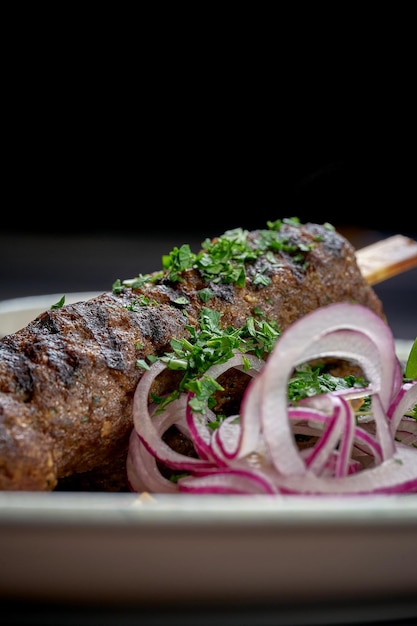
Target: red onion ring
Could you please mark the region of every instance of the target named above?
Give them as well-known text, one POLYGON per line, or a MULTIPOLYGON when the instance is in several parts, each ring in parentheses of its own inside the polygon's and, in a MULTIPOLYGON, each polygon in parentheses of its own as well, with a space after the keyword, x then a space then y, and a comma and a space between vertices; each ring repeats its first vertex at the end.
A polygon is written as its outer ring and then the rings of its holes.
POLYGON ((189 402, 191 395, 184 394, 161 414, 156 413, 149 400, 151 384, 166 366, 158 360, 143 375, 135 392, 133 407, 134 430, 131 437, 127 465, 128 477, 133 491, 212 493, 351 494, 417 492, 417 421, 404 415, 417 404, 417 380, 403 384, 401 367, 395 352, 394 338, 388 325, 368 308, 350 303, 337 303, 318 309, 300 319, 282 333, 265 363, 251 355, 237 353, 228 362, 212 366, 205 374, 215 379, 231 368, 243 369, 244 359, 250 361, 249 381, 242 400, 239 416, 229 416, 214 431, 208 424, 216 418, 207 406, 205 413, 194 413, 189 402), (359 365, 369 383, 369 387, 347 389, 306 398, 295 406, 289 405, 287 397, 289 378, 296 367, 311 360, 328 357, 349 360, 359 365), (198 458, 183 455, 171 449, 162 439, 165 429, 176 423, 183 434, 193 442, 198 458), (373 415, 359 421, 349 401, 370 396, 373 415), (157 461, 187 474, 174 483, 161 476, 157 461), (296 440, 296 433, 315 436, 310 447, 300 450, 296 440))

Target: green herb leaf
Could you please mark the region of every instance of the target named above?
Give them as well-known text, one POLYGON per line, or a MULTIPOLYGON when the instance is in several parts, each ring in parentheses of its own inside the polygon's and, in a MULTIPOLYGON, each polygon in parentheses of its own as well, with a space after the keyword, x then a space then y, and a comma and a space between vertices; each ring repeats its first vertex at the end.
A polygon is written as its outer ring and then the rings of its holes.
POLYGON ((198 291, 198 294, 202 302, 207 303, 213 296, 214 295, 212 290, 209 288, 205 288, 198 291))
POLYGON ((137 367, 142 369, 149 370, 150 368, 149 364, 144 360, 142 359, 137 359, 136 361, 136 365, 137 367))
POLYGON ((409 379, 417 379, 417 337, 416 337, 410 351, 406 365, 405 370, 405 377, 409 379))
POLYGON ((54 309, 58 309, 63 307, 65 303, 65 296, 61 296, 63 297, 56 303, 54 304, 49 308, 54 309))
MULTIPOLYGON (((113 288, 114 293, 120 293, 123 287, 140 288, 144 282, 155 282, 164 277, 173 282, 179 282, 183 280, 183 271, 194 269, 198 269, 205 281, 215 283, 234 284, 243 288, 247 279, 246 266, 257 260, 263 254, 271 265, 276 264, 276 260, 272 253, 282 251, 291 256, 294 263, 299 263, 302 269, 306 269, 305 256, 314 244, 292 244, 281 232, 283 223, 295 226, 301 226, 299 218, 293 217, 267 223, 267 229, 257 231, 257 236, 253 238, 249 237, 250 233, 246 230, 239 228, 228 230, 222 235, 213 239, 206 239, 201 245, 201 251, 197 254, 193 253, 188 244, 173 248, 168 254, 162 256, 163 271, 123 281, 115 281, 113 288)), ((255 285, 261 288, 268 285, 271 281, 267 275, 257 273, 252 279, 255 285)), ((206 302, 208 298, 208 292, 201 291, 201 299, 206 302)))

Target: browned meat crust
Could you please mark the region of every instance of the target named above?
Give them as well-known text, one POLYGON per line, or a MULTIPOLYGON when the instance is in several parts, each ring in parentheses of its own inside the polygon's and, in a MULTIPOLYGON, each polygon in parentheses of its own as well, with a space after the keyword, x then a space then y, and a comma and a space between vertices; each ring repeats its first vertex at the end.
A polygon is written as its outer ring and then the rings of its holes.
MULTIPOLYGON (((202 302, 197 292, 207 286, 197 269, 184 272, 182 282, 172 283, 164 277, 137 290, 125 288, 121 294, 105 293, 91 300, 47 311, 23 329, 0 340, 0 490, 93 489, 115 491, 128 489, 124 472, 124 461, 132 425, 131 412, 132 397, 142 371, 136 365, 136 360, 151 354, 160 355, 170 350, 169 343, 172 338, 186 336, 186 324, 197 325, 202 302), (138 304, 140 296, 149 297, 149 304, 138 304), (177 305, 179 296, 186 297, 188 304, 177 305)), ((242 326, 257 306, 267 318, 275 320, 281 330, 310 311, 332 302, 349 301, 362 303, 384 318, 382 303, 362 276, 356 262, 355 251, 349 242, 338 233, 316 224, 307 224, 300 227, 285 225, 283 229, 289 240, 297 244, 315 244, 305 257, 306 267, 296 263, 290 254, 279 251, 274 254, 274 262, 265 254, 247 267, 248 281, 243 289, 230 284, 209 284, 215 296, 205 305, 222 312, 223 325, 242 326), (256 287, 249 279, 261 270, 273 279, 268 287, 256 287)), ((258 230, 249 235, 255 246, 258 230)))

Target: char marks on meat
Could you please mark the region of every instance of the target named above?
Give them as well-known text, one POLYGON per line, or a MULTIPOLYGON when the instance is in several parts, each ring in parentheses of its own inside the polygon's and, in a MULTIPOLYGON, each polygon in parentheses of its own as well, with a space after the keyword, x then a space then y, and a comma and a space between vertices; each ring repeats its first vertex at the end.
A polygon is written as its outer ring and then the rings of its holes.
MULTIPOLYGON (((221 325, 241 327, 257 308, 266 318, 275 320, 281 330, 310 311, 333 302, 350 301, 366 305, 384 319, 382 303, 360 273, 353 246, 339 233, 322 225, 308 224, 298 226, 288 223, 281 227, 287 241, 305 250, 303 263, 299 263, 289 251, 278 250, 272 255, 264 253, 246 267, 247 279, 244 288, 230 283, 206 283, 198 269, 184 270, 181 282, 170 282, 165 272, 155 281, 134 289, 125 286, 120 293, 105 293, 90 300, 46 311, 24 328, 0 339, 0 490, 25 490, 84 489, 116 491, 128 490, 125 472, 125 461, 132 424, 131 410, 134 391, 142 372, 135 362, 150 355, 160 356, 169 351, 171 339, 188 336, 187 325, 197 325, 203 303, 198 292, 209 285, 214 296, 205 305, 222 312, 221 325), (251 279, 260 272, 271 279, 270 285, 258 286, 251 279)), ((249 241, 256 247, 260 230, 248 234, 249 241)))

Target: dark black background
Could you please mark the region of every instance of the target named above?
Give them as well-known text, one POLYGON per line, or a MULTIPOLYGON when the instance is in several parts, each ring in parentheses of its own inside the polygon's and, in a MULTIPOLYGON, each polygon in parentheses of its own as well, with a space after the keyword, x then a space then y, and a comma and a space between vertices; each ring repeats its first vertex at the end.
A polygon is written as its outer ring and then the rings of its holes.
POLYGON ((136 67, 118 53, 115 63, 110 51, 101 50, 100 62, 92 54, 74 59, 69 50, 56 65, 50 51, 39 45, 33 55, 26 55, 5 96, 3 148, 1 233, 109 235, 177 234, 179 243, 189 232, 201 239, 240 226, 250 229, 263 227, 266 221, 294 215, 305 221, 412 234, 416 234, 415 119, 405 65, 378 67, 372 64, 359 66, 346 56, 334 68, 329 65, 330 48, 315 60, 311 49, 291 68, 285 66, 284 57, 269 71, 242 58, 240 64, 211 67, 206 57, 199 72, 193 72, 179 60, 166 55, 153 67, 143 62, 136 67))
POLYGON ((96 129, 85 137, 89 127, 83 126, 72 134, 70 129, 63 130, 61 143, 48 134, 32 133, 7 167, 5 183, 10 195, 3 200, 2 232, 17 232, 67 234, 105 234, 136 236, 145 233, 178 233, 179 243, 183 234, 194 233, 201 237, 214 236, 237 226, 252 229, 264 227, 266 221, 296 215, 303 221, 330 222, 337 226, 361 227, 413 235, 417 232, 415 221, 416 192, 413 154, 398 141, 381 142, 381 138, 359 142, 338 129, 326 128, 323 135, 311 129, 300 130, 292 137, 290 132, 280 139, 279 134, 246 142, 240 137, 209 137, 209 130, 201 133, 201 142, 179 132, 167 136, 163 130, 143 143, 129 142, 126 136, 106 142, 96 129))

